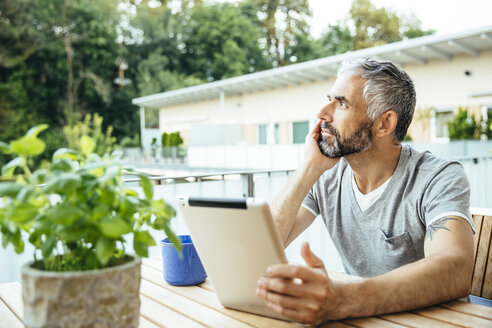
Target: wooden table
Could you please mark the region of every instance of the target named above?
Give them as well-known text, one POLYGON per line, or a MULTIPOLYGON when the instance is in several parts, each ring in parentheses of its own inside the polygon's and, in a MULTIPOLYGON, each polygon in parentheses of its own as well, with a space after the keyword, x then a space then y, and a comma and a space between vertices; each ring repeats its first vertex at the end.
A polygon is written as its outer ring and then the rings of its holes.
MULTIPOLYGON (((140 328, 175 327, 239 327, 298 328, 303 326, 296 324, 223 308, 219 302, 211 285, 208 281, 199 286, 179 287, 168 285, 163 279, 161 262, 159 258, 151 258, 143 261, 141 287, 140 291, 141 299, 141 317, 140 328)), ((454 301, 441 305, 408 312, 365 318, 326 323, 322 327, 454 327, 492 327, 492 308, 459 301, 454 301)), ((0 328, 12 328, 23 327, 22 323, 23 311, 20 283, 14 282, 0 285, 0 328)), ((334 279, 347 279, 346 275, 334 273, 329 275, 334 279)))

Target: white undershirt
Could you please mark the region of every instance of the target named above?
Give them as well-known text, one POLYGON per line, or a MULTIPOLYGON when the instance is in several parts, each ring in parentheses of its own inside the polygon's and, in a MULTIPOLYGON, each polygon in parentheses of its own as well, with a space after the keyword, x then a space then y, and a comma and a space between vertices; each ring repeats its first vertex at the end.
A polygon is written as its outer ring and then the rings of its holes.
POLYGON ((386 188, 392 177, 388 178, 383 184, 376 189, 366 194, 361 193, 357 185, 355 180, 355 176, 353 176, 352 183, 353 188, 356 199, 359 206, 362 212, 366 211, 370 207, 376 202, 383 193, 386 188))

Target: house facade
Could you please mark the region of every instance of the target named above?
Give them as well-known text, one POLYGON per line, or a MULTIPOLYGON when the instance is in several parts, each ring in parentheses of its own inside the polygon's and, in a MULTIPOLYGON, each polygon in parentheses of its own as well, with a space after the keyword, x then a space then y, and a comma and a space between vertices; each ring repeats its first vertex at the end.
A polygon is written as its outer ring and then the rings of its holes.
POLYGON ((486 117, 492 117, 492 25, 481 28, 445 35, 432 35, 351 52, 200 85, 133 99, 133 103, 141 108, 142 113, 147 108, 159 108, 159 129, 161 133, 179 131, 187 144, 191 146, 281 144, 303 143, 305 136, 316 119, 316 113, 327 101, 326 96, 336 77, 337 70, 342 61, 351 58, 373 57, 377 59, 394 61, 405 69, 414 81, 417 93, 417 109, 408 133, 414 141, 447 141, 447 124, 459 107, 467 108, 476 118, 477 122, 486 117))

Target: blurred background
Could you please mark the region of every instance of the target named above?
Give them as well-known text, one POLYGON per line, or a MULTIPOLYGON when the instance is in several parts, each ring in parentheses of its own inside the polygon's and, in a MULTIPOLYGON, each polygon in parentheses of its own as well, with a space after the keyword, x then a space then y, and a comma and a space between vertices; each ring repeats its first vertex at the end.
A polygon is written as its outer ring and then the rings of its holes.
MULTIPOLYGON (((196 195, 226 197, 256 196, 269 200, 284 184, 302 156, 302 144, 319 108, 323 106, 340 64, 345 59, 368 56, 397 62, 411 75, 417 88, 417 109, 406 139, 413 147, 462 162, 472 187, 472 207, 491 207, 492 197, 486 188, 492 183, 492 22, 492 1, 419 1, 362 0, 344 1, 316 0, 252 0, 230 1, 181 0, 0 0, 0 141, 8 142, 22 135, 33 125, 48 123, 51 127, 39 136, 47 142, 47 150, 33 165, 40 166, 60 147, 78 148, 81 135, 89 135, 96 139, 100 155, 119 148, 124 152, 123 162, 149 174, 157 185, 156 195, 175 205, 175 195, 196 195)), ((321 221, 317 219, 314 225, 286 250, 290 261, 300 262, 299 242, 309 239, 330 269, 341 270, 340 261, 321 221)), ((10 247, 0 250, 0 283, 19 279, 18 267, 33 256, 29 251, 18 257, 10 247)), ((181 234, 188 233, 179 214, 172 227, 181 234)), ((12 159, 0 153, 0 166, 12 159)), ((127 185, 139 190, 138 183, 129 181, 127 185)), ((159 255, 159 248, 154 246, 151 255, 159 255)))

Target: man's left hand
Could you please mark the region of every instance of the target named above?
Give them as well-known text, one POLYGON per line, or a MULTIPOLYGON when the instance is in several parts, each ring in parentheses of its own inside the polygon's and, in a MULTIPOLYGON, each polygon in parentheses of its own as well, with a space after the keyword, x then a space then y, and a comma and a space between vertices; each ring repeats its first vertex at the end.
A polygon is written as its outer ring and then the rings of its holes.
POLYGON ((312 253, 307 242, 304 242, 301 248, 301 254, 308 266, 282 264, 272 265, 267 270, 267 276, 259 279, 256 294, 263 299, 270 308, 291 319, 313 325, 317 325, 327 319, 338 316, 334 313, 338 307, 340 302, 340 298, 335 291, 335 286, 329 278, 323 263, 319 258, 312 253))

